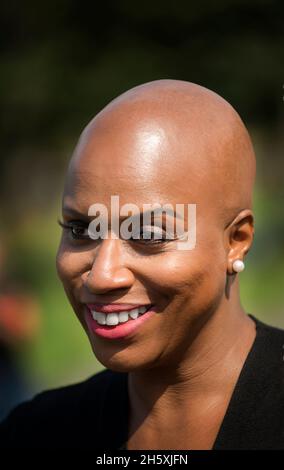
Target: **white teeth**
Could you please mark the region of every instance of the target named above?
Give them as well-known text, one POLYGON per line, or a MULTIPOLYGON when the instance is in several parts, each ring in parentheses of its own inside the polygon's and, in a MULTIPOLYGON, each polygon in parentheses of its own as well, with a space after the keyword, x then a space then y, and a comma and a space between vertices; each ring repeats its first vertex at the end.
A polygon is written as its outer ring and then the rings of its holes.
POLYGON ((91 313, 94 320, 97 320, 97 314, 97 313, 99 313, 94 310, 92 310, 91 313))
POLYGON ((106 324, 111 326, 116 325, 119 323, 118 314, 114 313, 109 313, 108 315, 107 313, 106 320, 106 324))
POLYGON ((106 314, 102 312, 97 312, 96 310, 92 310, 91 312, 93 319, 97 321, 100 325, 105 325, 114 326, 120 323, 124 323, 131 319, 133 320, 137 319, 139 315, 144 314, 147 309, 147 307, 143 306, 127 311, 122 311, 118 313, 110 313, 106 314))
POLYGON ((136 319, 137 318, 139 313, 138 308, 136 308, 134 309, 130 311, 129 310, 129 315, 132 319, 136 319))
POLYGON ((142 307, 138 307, 140 308, 138 309, 140 314, 143 313, 141 314, 145 313, 146 309, 147 311, 147 307, 143 306, 140 306, 142 307))
POLYGON ((128 321, 129 317, 128 313, 127 311, 123 311, 118 314, 119 323, 123 323, 127 321, 128 321))
POLYGON ((92 312, 93 319, 94 318, 99 324, 104 325, 106 324, 106 314, 102 312, 96 312, 94 309, 92 312))

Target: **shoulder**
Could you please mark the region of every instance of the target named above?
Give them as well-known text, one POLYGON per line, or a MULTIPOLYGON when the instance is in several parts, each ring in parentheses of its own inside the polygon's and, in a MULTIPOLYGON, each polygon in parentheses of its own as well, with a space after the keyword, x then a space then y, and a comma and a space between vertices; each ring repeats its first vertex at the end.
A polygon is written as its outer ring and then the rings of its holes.
POLYGON ((284 330, 266 323, 249 314, 256 324, 256 338, 245 363, 237 384, 230 409, 230 418, 223 429, 222 438, 226 444, 226 448, 249 449, 259 450, 264 449, 284 449, 284 330))
POLYGON ((82 382, 40 392, 33 398, 20 404, 8 415, 8 419, 19 417, 27 412, 37 412, 50 414, 55 408, 57 412, 64 412, 69 406, 87 399, 90 391, 98 396, 102 394, 104 389, 106 388, 113 374, 113 372, 109 370, 104 370, 100 372, 82 382))
POLYGON ((0 425, 0 447, 11 446, 21 446, 28 447, 32 445, 39 446, 44 445, 44 441, 52 437, 53 443, 49 443, 55 448, 61 442, 72 442, 72 439, 80 439, 91 425, 95 436, 99 429, 101 422, 101 417, 98 411, 102 410, 106 395, 110 386, 117 388, 118 395, 121 388, 119 386, 121 379, 124 375, 107 369, 98 373, 82 382, 42 392, 38 394, 32 399, 17 406, 0 425), (82 428, 81 435, 77 430, 82 428))
POLYGON ((247 374, 247 390, 251 391, 250 395, 255 401, 254 407, 255 407, 254 415, 258 417, 258 422, 261 423, 258 437, 266 433, 265 441, 268 448, 272 448, 278 440, 280 448, 283 448, 284 438, 284 329, 273 326, 256 319, 257 337, 252 360, 253 367, 250 374, 247 374))
POLYGON ((251 353, 250 352, 248 362, 253 364, 258 367, 258 374, 261 374, 261 369, 267 380, 273 379, 274 382, 277 381, 279 386, 282 388, 284 383, 282 379, 284 372, 284 329, 270 325, 258 319, 250 314, 249 316, 255 321, 256 327, 256 338, 251 353))
POLYGON ((284 329, 269 324, 259 319, 250 313, 249 316, 253 319, 256 324, 256 327, 258 335, 262 337, 262 338, 271 339, 271 338, 277 341, 280 341, 284 339, 284 329))

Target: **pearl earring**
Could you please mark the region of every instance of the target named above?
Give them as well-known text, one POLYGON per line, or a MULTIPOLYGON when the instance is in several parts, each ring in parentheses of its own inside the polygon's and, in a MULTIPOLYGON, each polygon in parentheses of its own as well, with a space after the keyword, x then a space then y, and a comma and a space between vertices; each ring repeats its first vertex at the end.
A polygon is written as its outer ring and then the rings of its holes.
POLYGON ((240 272, 244 270, 245 266, 244 262, 242 260, 238 259, 233 262, 233 270, 236 272, 240 272))

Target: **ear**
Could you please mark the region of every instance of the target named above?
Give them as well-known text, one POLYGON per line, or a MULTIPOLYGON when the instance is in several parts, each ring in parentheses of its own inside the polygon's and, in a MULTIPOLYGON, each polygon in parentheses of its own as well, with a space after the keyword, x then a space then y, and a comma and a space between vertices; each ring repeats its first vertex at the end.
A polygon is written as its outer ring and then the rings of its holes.
POLYGON ((249 209, 244 209, 237 216, 226 230, 228 235, 228 239, 229 249, 227 262, 228 266, 227 268, 229 274, 236 274, 232 266, 234 261, 238 259, 244 261, 245 256, 249 251, 253 243, 254 235, 254 217, 253 212, 249 209))

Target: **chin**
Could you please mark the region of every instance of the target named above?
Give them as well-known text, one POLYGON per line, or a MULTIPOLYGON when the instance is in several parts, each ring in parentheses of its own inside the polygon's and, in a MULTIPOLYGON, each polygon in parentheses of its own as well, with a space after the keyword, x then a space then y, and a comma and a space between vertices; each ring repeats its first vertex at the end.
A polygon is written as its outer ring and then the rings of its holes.
POLYGON ((146 370, 150 368, 150 360, 149 362, 144 359, 137 361, 138 353, 130 353, 129 348, 119 351, 109 351, 103 350, 103 348, 97 345, 92 345, 92 349, 95 356, 98 361, 106 368, 116 372, 128 373, 129 372, 141 370, 146 370))

